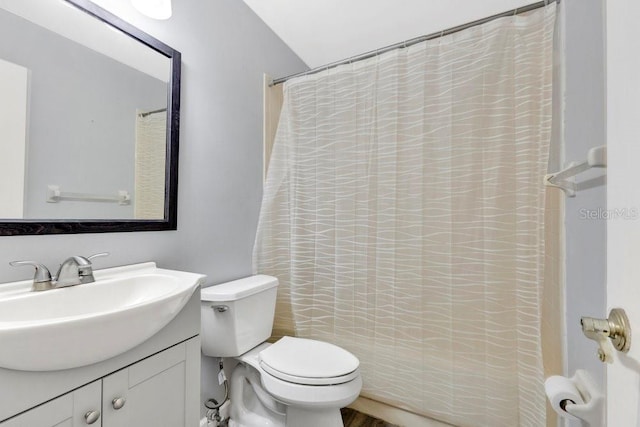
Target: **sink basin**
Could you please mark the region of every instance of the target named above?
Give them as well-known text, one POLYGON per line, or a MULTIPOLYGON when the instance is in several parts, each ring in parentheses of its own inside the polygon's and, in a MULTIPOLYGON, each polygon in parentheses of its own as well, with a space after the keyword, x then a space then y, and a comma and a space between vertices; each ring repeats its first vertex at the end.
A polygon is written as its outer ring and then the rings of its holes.
POLYGON ((33 371, 46 371, 68 369, 100 362, 125 352, 142 343, 166 326, 182 309, 204 279, 203 275, 157 268, 154 262, 94 271, 96 282, 40 292, 30 292, 31 280, 0 285, 0 367, 9 369, 33 371))

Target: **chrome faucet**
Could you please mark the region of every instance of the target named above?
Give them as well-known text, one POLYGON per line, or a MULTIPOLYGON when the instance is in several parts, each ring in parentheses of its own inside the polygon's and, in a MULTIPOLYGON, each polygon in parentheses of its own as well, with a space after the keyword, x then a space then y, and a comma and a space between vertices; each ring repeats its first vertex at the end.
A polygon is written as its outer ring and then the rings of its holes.
POLYGON ((50 272, 43 264, 32 261, 14 261, 10 262, 10 266, 19 266, 30 265, 35 267, 35 273, 33 282, 32 291, 41 291, 65 287, 94 282, 95 280, 93 273, 91 260, 97 257, 106 256, 110 254, 105 252, 86 257, 78 256, 72 256, 65 260, 60 266, 55 279, 52 279, 50 272))
POLYGON ((95 281, 93 274, 91 260, 97 257, 109 255, 106 253, 100 253, 88 257, 76 256, 70 257, 61 264, 56 276, 54 287, 58 288, 87 283, 91 283, 95 281))

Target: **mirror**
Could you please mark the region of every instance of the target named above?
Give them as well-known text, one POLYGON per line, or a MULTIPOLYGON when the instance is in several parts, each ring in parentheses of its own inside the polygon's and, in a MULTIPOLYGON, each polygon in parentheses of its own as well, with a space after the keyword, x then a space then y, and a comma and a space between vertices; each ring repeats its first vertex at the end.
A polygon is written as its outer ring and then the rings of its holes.
POLYGON ((169 230, 176 229, 179 110, 181 57, 180 53, 86 0, 51 0, 44 2, 17 0, 0 0, 0 154, 0 235, 169 230))

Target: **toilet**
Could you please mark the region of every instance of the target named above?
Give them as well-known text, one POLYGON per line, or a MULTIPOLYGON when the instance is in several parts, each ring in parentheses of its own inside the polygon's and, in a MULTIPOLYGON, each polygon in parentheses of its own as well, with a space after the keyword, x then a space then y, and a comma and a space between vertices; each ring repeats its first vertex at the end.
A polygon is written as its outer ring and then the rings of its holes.
POLYGON ((274 317, 278 279, 268 275, 257 275, 203 289, 201 293, 201 334, 203 355, 215 357, 232 357, 239 362, 231 375, 230 384, 231 418, 229 427, 343 427, 340 409, 354 401, 359 395, 362 385, 358 359, 351 353, 330 343, 302 338, 284 337, 272 344, 265 342, 271 335, 274 317))

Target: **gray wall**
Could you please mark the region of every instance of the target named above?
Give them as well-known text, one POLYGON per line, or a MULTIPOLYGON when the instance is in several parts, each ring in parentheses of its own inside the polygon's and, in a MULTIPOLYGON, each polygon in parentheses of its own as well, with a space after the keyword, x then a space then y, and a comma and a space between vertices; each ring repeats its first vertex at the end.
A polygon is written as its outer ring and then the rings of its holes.
MULTIPOLYGON (((580 316, 606 317, 606 221, 602 219, 585 219, 585 210, 595 211, 606 208, 606 189, 603 182, 591 177, 602 175, 602 171, 577 177, 583 188, 575 198, 567 198, 565 208, 566 244, 566 310, 567 332, 567 374, 572 376, 576 369, 587 369, 603 386, 605 371, 602 363, 598 361, 596 354, 597 344, 585 338, 580 327, 580 316)), ((565 161, 581 161, 585 159, 587 150, 592 147, 605 144, 605 55, 604 0, 565 0, 562 5, 566 8, 565 43, 566 52, 565 111, 565 161)))
POLYGON ((0 40, 12 40, 12 43, 0 43, 0 58, 28 68, 30 85, 27 172, 25 195, 25 218, 133 218, 133 204, 126 205, 79 202, 46 203, 47 184, 59 185, 63 191, 115 195, 117 190, 128 190, 133 199, 134 191, 136 110, 148 111, 166 107, 167 87, 165 83, 12 14, 0 11, 0 40))
POLYGON ((0 283, 30 277, 30 271, 8 267, 7 262, 14 259, 34 258, 54 267, 68 255, 110 251, 112 255, 97 262, 99 268, 155 259, 163 267, 200 272, 208 275, 208 283, 216 283, 250 274, 252 248, 262 192, 262 73, 280 76, 307 69, 305 65, 241 2, 236 0, 185 0, 174 2, 174 17, 167 21, 153 21, 139 16, 128 5, 128 0, 112 1, 114 10, 137 26, 182 52, 183 62, 179 178, 179 210, 178 231, 68 235, 0 237, 0 283))
MULTIPOLYGON (((54 269, 66 256, 110 251, 112 256, 98 259, 95 264, 97 268, 154 260, 162 267, 208 274, 207 284, 214 284, 251 274, 251 254, 257 223, 262 192, 262 73, 274 76, 288 75, 307 68, 241 0, 182 0, 173 2, 173 17, 167 21, 155 21, 142 17, 132 9, 128 0, 112 0, 106 3, 112 11, 181 52, 183 61, 181 108, 178 231, 98 234, 0 237, 0 282, 29 278, 33 275, 28 269, 15 269, 8 266, 9 260, 36 259, 54 269)), ((205 363, 203 388, 210 387, 215 378, 205 363)))

